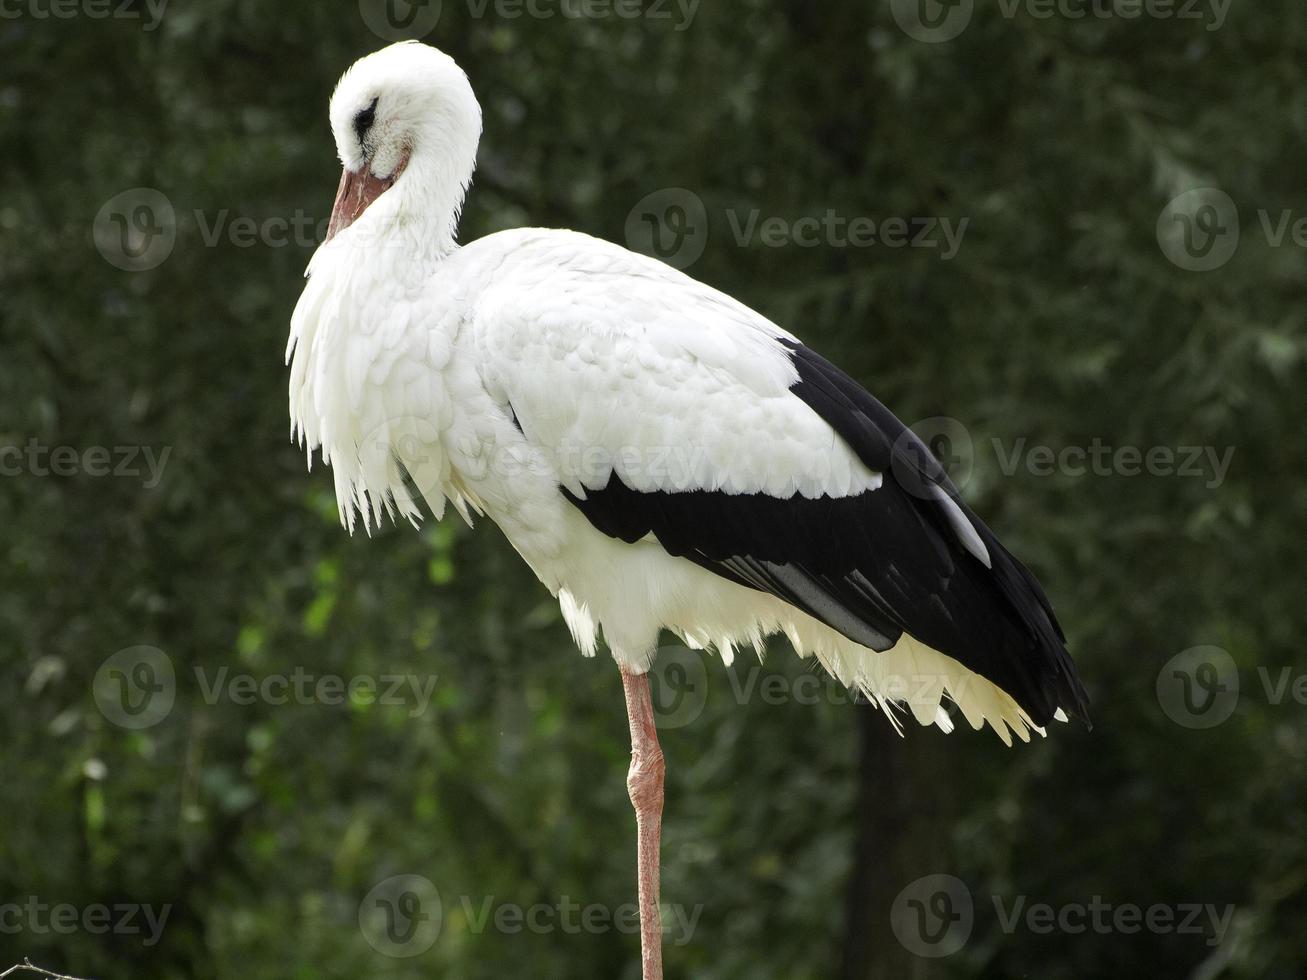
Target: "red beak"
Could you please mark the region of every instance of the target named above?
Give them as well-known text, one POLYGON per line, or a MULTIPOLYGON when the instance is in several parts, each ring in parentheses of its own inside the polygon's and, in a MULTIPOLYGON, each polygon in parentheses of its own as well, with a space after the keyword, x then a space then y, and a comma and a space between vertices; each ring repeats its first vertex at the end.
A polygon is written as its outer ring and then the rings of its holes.
POLYGON ((369 206, 391 187, 403 172, 408 162, 406 154, 391 175, 385 178, 380 178, 372 174, 365 164, 361 172, 356 173, 347 169, 343 171, 325 239, 329 241, 359 218, 369 206))

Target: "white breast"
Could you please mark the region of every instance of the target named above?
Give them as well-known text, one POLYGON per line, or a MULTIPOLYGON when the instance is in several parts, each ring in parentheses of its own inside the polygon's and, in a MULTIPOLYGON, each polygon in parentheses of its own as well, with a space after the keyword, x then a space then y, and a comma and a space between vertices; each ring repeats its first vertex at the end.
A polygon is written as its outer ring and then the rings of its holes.
POLYGON ((324 462, 332 465, 342 522, 352 531, 358 514, 368 529, 386 513, 416 522, 421 516, 414 496, 423 496, 437 518, 443 515, 446 498, 461 502, 444 447, 455 419, 449 381, 458 326, 457 310, 433 300, 429 277, 405 275, 405 268, 382 251, 372 254, 340 238, 318 249, 310 266, 310 278, 293 315, 287 357, 292 367, 289 391, 292 432, 310 456, 320 447, 324 462), (411 471, 417 494, 412 492, 397 461, 411 471))

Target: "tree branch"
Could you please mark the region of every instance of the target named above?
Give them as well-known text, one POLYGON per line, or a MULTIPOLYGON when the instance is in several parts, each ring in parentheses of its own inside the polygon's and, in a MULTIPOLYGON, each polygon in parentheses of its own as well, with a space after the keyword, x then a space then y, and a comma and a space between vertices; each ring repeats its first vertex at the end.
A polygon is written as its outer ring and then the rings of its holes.
POLYGON ((12 966, 0 973, 0 980, 19 971, 30 971, 55 980, 82 980, 78 978, 55 973, 31 964, 30 959, 25 957, 22 963, 12 966))

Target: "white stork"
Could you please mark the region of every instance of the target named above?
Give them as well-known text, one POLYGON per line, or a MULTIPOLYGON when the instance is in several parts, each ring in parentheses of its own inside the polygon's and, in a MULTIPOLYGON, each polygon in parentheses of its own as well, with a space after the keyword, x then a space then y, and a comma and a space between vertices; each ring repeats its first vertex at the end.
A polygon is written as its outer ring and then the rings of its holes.
POLYGON ((622 676, 632 744, 628 789, 636 812, 644 977, 661 977, 658 884, 664 762, 657 740, 647 675, 662 629, 698 648, 714 647, 727 664, 738 646, 761 652, 766 635, 777 633, 895 718, 904 706, 919 723, 952 729, 945 705, 952 701, 974 729, 988 723, 1007 744, 1070 714, 1085 718, 1086 699, 1052 609, 1037 581, 972 512, 922 443, 873 396, 791 334, 739 302, 651 258, 573 231, 525 229, 496 233, 460 248, 455 239, 458 216, 474 170, 483 117, 468 80, 452 59, 427 45, 408 41, 364 57, 344 74, 330 102, 330 121, 344 171, 326 240, 311 259, 308 282, 294 312, 288 348, 291 436, 332 466, 342 523, 369 529, 386 515, 418 523, 422 498, 438 520, 450 501, 466 520, 475 511, 492 519, 551 593, 583 654, 595 655, 600 629, 622 676))

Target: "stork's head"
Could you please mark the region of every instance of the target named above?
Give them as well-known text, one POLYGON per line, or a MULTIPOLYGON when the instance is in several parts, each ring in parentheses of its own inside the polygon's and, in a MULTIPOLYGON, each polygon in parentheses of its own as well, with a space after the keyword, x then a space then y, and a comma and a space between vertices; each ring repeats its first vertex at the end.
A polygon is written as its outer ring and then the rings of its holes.
POLYGON ((354 222, 379 198, 407 174, 432 200, 413 204, 452 213, 447 216, 454 221, 472 175, 481 129, 481 110, 465 74, 450 57, 432 47, 413 41, 391 45, 359 60, 341 77, 330 104, 330 121, 344 171, 327 235, 328 240, 354 222))

